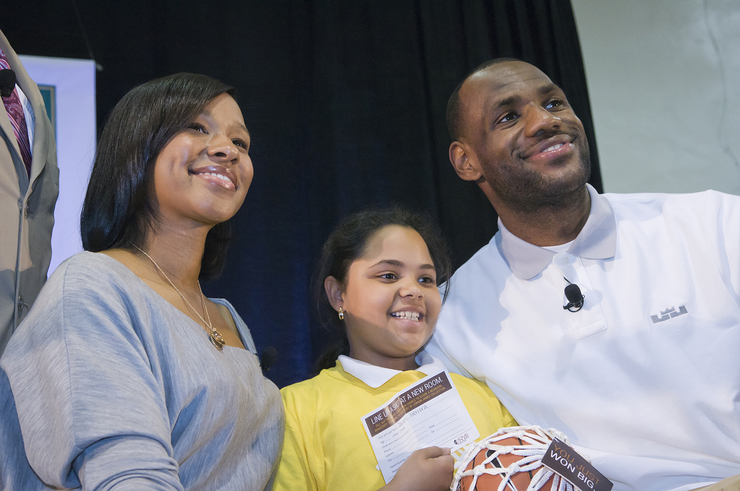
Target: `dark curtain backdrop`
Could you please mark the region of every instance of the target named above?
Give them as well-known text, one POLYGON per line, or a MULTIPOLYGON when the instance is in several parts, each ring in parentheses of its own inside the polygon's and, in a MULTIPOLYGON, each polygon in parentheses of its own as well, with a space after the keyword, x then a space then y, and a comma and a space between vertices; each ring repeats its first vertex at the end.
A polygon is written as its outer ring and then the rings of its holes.
POLYGON ((180 0, 4 0, 0 15, 0 26, 19 54, 95 59, 103 69, 97 73, 98 127, 120 97, 135 85, 156 77, 180 71, 203 72, 235 86, 253 142, 251 151, 256 176, 243 207, 233 222, 236 235, 225 272, 219 279, 203 286, 208 295, 229 298, 249 325, 259 350, 274 345, 279 359, 268 375, 280 386, 311 376, 314 362, 331 337, 315 322, 309 291, 312 271, 325 238, 341 216, 367 207, 399 204, 432 215, 446 234, 458 266, 491 238, 496 229, 496 214, 476 185, 459 180, 448 161, 445 110, 449 94, 471 69, 492 57, 513 56, 536 64, 562 86, 586 128, 591 143, 594 186, 602 190, 583 66, 571 5, 568 0, 269 0, 200 1, 180 0))

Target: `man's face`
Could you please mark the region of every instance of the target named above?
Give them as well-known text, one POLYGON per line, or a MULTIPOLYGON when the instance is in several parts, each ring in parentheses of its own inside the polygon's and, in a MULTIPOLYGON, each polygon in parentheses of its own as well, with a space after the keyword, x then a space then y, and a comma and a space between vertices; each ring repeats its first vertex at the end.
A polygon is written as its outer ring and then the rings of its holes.
POLYGON ((464 124, 461 139, 472 151, 470 162, 483 177, 478 183, 503 204, 517 211, 534 211, 544 206, 557 206, 565 203, 566 197, 584 185, 590 176, 590 163, 588 145, 582 124, 569 105, 563 92, 543 73, 533 66, 523 62, 514 61, 496 64, 470 77, 461 88, 460 97, 464 124))

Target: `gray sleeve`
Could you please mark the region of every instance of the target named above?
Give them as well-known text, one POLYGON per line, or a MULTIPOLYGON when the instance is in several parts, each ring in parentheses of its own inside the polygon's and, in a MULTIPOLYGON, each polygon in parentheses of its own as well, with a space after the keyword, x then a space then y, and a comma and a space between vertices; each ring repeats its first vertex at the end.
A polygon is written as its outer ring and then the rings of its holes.
POLYGON ((159 355, 151 341, 151 324, 145 301, 130 294, 124 280, 109 271, 84 267, 68 261, 65 271, 57 273, 43 291, 32 311, 14 336, 2 360, 2 366, 10 382, 29 462, 40 478, 50 485, 95 490, 182 490, 170 439, 170 421, 161 383, 159 355))

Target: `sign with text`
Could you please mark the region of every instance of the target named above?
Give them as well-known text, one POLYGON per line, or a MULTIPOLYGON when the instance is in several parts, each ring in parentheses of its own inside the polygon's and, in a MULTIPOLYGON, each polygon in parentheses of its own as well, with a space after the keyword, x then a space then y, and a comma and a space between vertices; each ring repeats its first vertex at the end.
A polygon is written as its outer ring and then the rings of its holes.
POLYGON ((604 476, 591 464, 571 447, 563 442, 555 438, 546 451, 545 455, 541 460, 542 464, 549 468, 563 477, 582 490, 605 491, 610 491, 614 484, 604 476))
POLYGON ((362 421, 386 483, 390 482, 398 469, 415 450, 431 446, 448 447, 454 450, 474 440, 480 436, 451 379, 449 374, 446 370, 425 378, 398 393, 382 406, 362 417, 362 421))

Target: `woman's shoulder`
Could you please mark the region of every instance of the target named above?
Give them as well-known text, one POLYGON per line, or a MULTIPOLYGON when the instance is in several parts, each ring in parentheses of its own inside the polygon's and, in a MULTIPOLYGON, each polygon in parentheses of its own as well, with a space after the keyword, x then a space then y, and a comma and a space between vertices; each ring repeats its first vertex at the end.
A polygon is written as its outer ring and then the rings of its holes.
POLYGON ((96 336, 115 323, 110 320, 125 318, 134 303, 128 288, 123 287, 119 277, 126 272, 119 271, 115 260, 101 254, 86 252, 82 252, 67 259, 56 269, 44 286, 25 319, 21 323, 11 339, 13 346, 11 350, 22 354, 21 358, 40 346, 51 349, 64 350, 70 338, 70 333, 76 333, 71 337, 77 339, 96 336))
POLYGON ((89 302, 114 301, 128 303, 132 297, 140 298, 137 292, 146 291, 144 283, 122 263, 102 253, 95 253, 86 251, 74 255, 62 262, 49 278, 34 305, 38 304, 42 305, 66 299, 73 301, 76 305, 83 305, 89 302))
POLYGON ((97 281, 87 284, 92 287, 104 286, 103 280, 110 278, 119 278, 123 280, 130 280, 135 276, 127 267, 115 259, 103 253, 98 253, 85 251, 74 255, 64 260, 50 276, 49 281, 65 281, 71 278, 79 278, 81 279, 90 278, 97 281))

